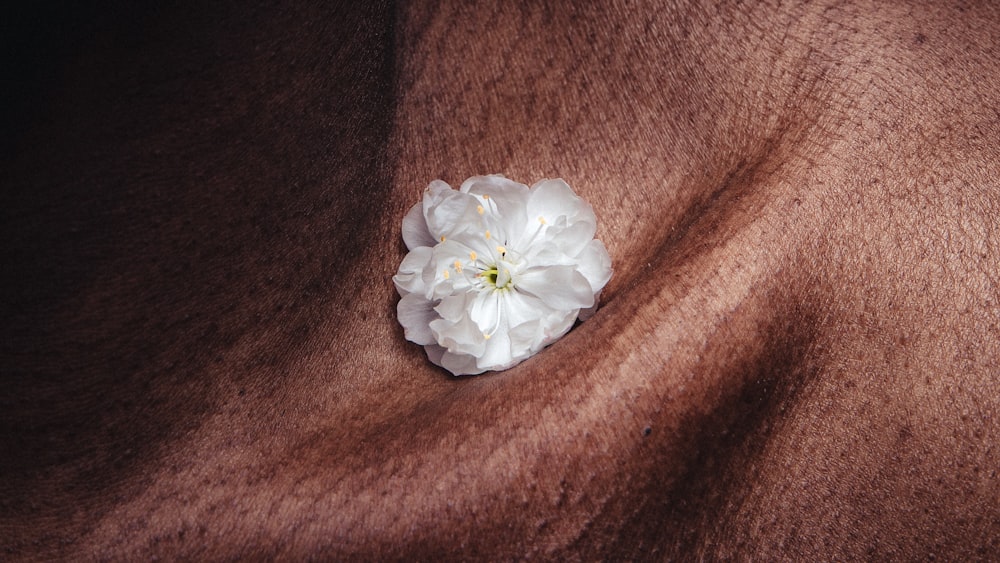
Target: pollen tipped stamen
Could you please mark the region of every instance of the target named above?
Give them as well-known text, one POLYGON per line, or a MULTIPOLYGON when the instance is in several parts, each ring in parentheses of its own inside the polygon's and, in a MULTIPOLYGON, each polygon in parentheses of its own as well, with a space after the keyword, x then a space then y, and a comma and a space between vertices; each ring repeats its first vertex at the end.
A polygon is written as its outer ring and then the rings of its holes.
POLYGON ((530 247, 538 236, 547 226, 547 222, 541 215, 538 219, 537 225, 530 237, 525 241, 519 243, 522 247, 526 248, 530 247))
POLYGON ((479 197, 482 197, 483 202, 486 207, 485 208, 481 205, 477 207, 477 210, 481 216, 485 213, 485 209, 489 209, 490 213, 494 215, 498 215, 499 213, 498 207, 494 199, 493 199, 487 194, 483 194, 479 197))

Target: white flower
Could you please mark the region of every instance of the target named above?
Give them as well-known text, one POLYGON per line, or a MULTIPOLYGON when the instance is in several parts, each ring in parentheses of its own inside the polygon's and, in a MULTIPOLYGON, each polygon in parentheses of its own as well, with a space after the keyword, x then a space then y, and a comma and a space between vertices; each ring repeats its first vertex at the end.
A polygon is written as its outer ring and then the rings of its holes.
POLYGON ((421 201, 408 212, 402 223, 403 239, 409 251, 393 280, 402 298, 398 305, 398 317, 407 339, 424 346, 430 360, 458 376, 510 368, 566 334, 580 314, 596 310, 598 295, 611 276, 610 256, 602 243, 594 238, 597 220, 591 207, 561 179, 540 181, 531 187, 495 175, 471 177, 456 191, 439 179, 429 184, 421 201))

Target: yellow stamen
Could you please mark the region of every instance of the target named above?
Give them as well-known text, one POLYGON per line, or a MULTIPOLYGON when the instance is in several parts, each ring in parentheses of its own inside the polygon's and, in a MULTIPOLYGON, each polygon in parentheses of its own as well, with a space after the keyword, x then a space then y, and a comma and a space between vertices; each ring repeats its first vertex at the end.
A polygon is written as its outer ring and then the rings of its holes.
POLYGON ((539 222, 543 225, 548 224, 543 216, 539 216, 538 219, 539 222))
POLYGON ((461 273, 462 271, 462 266, 459 260, 454 261, 454 267, 457 273, 461 273))
POLYGON ((448 271, 449 270, 444 270, 443 272, 443 276, 445 280, 449 279, 450 275, 448 271))
POLYGON ((491 235, 490 231, 487 230, 485 233, 485 236, 486 240, 490 240, 491 239, 491 235))
POLYGON ((486 334, 484 331, 483 336, 485 340, 489 340, 491 337, 491 335, 487 333, 486 334))
POLYGON ((443 234, 440 238, 440 242, 442 242, 442 243, 446 241, 446 238, 443 234))
POLYGON ((482 198, 487 200, 490 199, 490 196, 487 194, 483 194, 482 198))
POLYGON ((506 249, 504 246, 500 245, 499 244, 496 248, 497 252, 503 255, 504 254, 508 251, 506 249))
POLYGON ((472 251, 471 253, 470 251, 470 257, 472 261, 473 261, 477 260, 477 256, 476 252, 472 251))
POLYGON ((477 208, 477 210, 478 214, 483 215, 484 213, 484 209, 482 205, 478 205, 477 208))

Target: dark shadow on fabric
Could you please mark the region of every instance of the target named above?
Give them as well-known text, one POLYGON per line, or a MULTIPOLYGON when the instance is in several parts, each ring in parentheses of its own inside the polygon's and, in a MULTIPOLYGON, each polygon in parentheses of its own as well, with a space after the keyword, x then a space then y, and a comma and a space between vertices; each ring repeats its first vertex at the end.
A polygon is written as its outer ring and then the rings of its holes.
MULTIPOLYGON (((41 54, 49 68, 16 96, 26 101, 36 90, 52 102, 33 105, 11 138, 33 137, 45 141, 17 154, 4 175, 12 194, 2 215, 7 242, 0 335, 0 452, 0 523, 33 516, 84 527, 59 525, 62 534, 80 534, 112 500, 139 494, 170 441, 183 438, 223 408, 259 410, 281 394, 293 375, 286 368, 338 303, 356 294, 351 272, 365 249, 351 241, 377 219, 377 205, 391 185, 393 169, 386 154, 393 118, 393 5, 385 4, 308 7, 250 7, 237 3, 194 8, 164 7, 109 19, 81 8, 65 18, 94 18, 63 46, 41 54), (44 78, 64 71, 72 78, 65 84, 44 78)), ((59 542, 42 529, 0 541, 10 554, 33 542, 59 542)))

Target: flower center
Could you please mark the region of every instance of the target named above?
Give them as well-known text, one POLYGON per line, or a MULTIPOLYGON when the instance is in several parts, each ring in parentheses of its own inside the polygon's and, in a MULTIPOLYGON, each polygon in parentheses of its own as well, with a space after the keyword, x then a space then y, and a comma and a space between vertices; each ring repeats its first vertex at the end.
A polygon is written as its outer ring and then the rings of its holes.
POLYGON ((502 264, 492 266, 482 271, 480 276, 484 281, 487 286, 497 289, 504 289, 508 287, 512 287, 510 270, 502 264))

